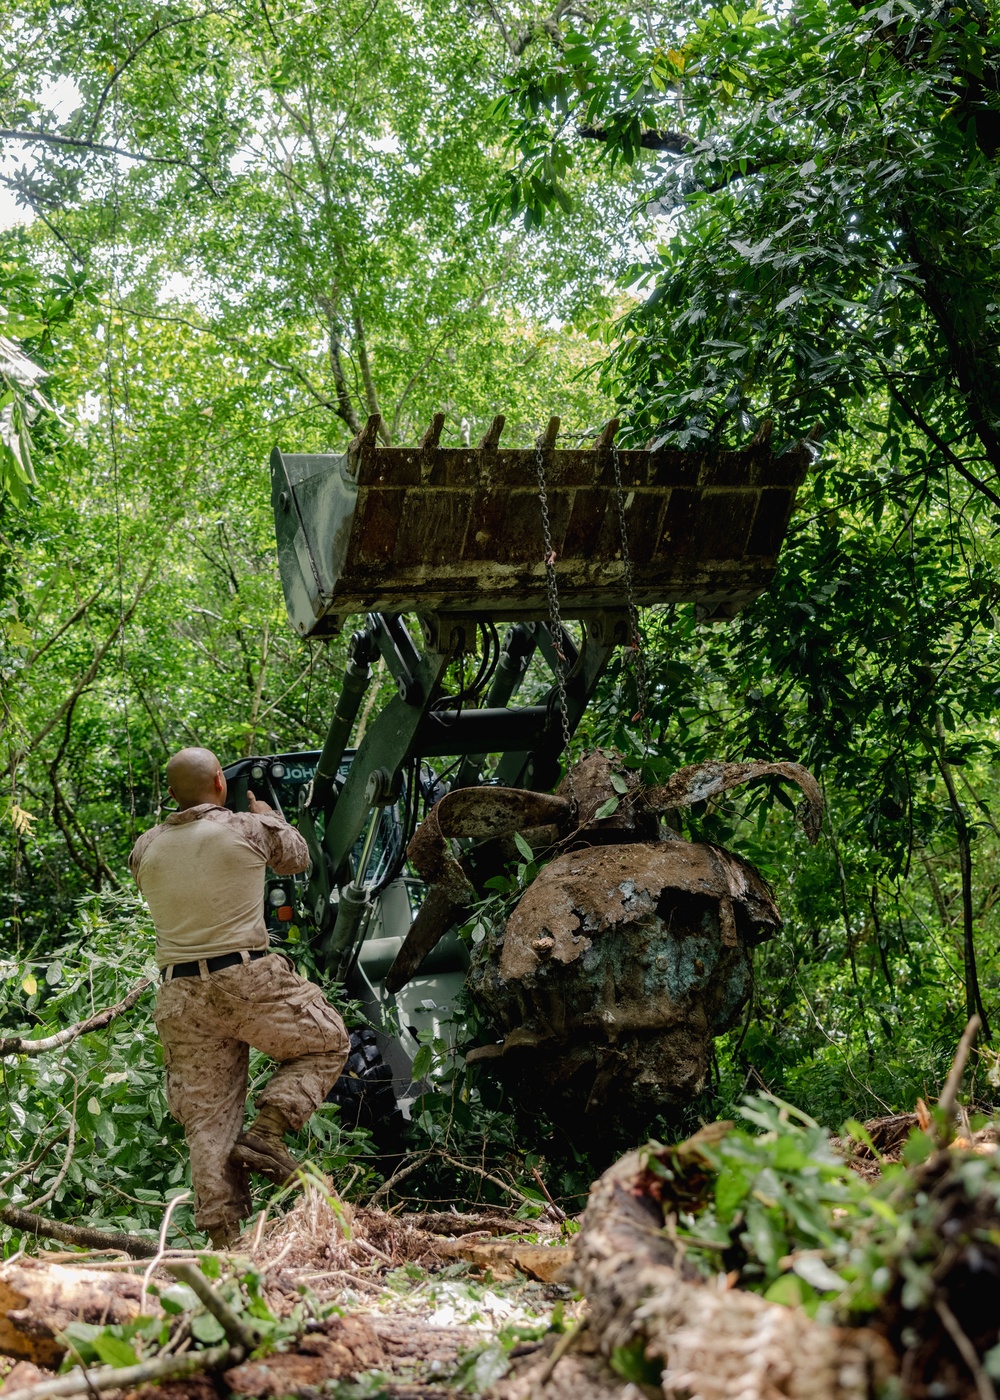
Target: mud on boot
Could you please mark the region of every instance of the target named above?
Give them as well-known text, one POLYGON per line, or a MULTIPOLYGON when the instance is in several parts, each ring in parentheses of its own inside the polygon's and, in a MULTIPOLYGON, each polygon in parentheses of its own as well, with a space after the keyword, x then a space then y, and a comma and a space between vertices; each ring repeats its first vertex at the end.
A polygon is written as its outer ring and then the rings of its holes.
POLYGON ((232 1159, 248 1170, 262 1175, 277 1185, 284 1186, 296 1178, 300 1166, 286 1148, 283 1139, 292 1126, 277 1107, 266 1105, 248 1129, 238 1137, 231 1154, 232 1159))

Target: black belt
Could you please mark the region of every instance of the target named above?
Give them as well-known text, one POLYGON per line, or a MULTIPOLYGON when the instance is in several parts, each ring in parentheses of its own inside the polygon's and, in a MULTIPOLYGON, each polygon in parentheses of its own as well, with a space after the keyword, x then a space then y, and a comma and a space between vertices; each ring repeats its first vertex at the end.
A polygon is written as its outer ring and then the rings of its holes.
MULTIPOLYGON (((241 951, 217 956, 204 960, 204 967, 210 973, 248 961, 252 961, 269 955, 267 950, 254 950, 245 955, 241 951)), ((161 973, 161 980, 168 980, 167 974, 170 973, 169 981, 181 977, 197 977, 201 975, 201 965, 199 961, 190 961, 174 964, 164 968, 161 973)))

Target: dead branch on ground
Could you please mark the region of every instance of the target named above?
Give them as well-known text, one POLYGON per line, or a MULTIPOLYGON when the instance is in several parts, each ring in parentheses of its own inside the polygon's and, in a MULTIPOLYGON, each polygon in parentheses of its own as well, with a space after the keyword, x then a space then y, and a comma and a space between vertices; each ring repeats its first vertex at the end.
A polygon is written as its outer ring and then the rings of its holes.
POLYGON ((586 1294, 590 1308, 590 1330, 605 1358, 633 1354, 661 1372, 664 1395, 686 1394, 697 1400, 769 1400, 778 1394, 791 1400, 873 1400, 894 1368, 891 1348, 872 1332, 823 1326, 798 1309, 770 1303, 756 1293, 708 1286, 678 1254, 677 1247, 663 1232, 663 1209, 643 1185, 646 1175, 639 1152, 628 1153, 593 1185, 575 1245, 577 1286, 586 1294))
POLYGON ((123 1231, 107 1231, 50 1220, 40 1215, 14 1206, 0 1206, 0 1222, 29 1235, 58 1240, 63 1243, 84 1248, 111 1249, 127 1254, 134 1258, 152 1258, 157 1252, 157 1243, 123 1231))

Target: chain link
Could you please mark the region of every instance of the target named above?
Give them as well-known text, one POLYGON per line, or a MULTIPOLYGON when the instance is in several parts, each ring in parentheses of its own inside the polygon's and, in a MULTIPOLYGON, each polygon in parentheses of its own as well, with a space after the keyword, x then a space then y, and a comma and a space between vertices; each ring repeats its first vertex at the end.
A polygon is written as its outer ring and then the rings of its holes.
POLYGON ((571 738, 566 685, 566 663, 564 649, 565 630, 561 619, 555 563, 555 553, 552 542, 545 464, 543 448, 539 443, 536 449, 536 464, 540 507, 543 531, 546 584, 549 612, 549 627, 556 656, 555 672, 564 751, 569 752, 571 738))
POLYGON ((632 564, 628 543, 625 500, 621 474, 620 454, 618 444, 612 443, 612 463, 615 482, 624 578, 630 633, 630 656, 636 687, 638 710, 632 721, 640 723, 644 754, 648 754, 651 744, 648 714, 648 696, 647 673, 643 637, 640 629, 638 609, 635 600, 632 564))

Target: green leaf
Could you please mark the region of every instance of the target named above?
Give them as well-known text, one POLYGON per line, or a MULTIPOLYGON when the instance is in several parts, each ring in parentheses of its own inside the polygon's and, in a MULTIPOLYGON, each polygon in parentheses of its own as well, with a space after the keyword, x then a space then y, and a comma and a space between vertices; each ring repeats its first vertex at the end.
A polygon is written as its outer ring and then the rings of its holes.
POLYGON ((881 1160, 882 1155, 876 1147, 868 1131, 863 1124, 856 1119, 850 1118, 843 1124, 843 1132, 853 1140, 863 1143, 871 1152, 875 1160, 881 1160))
POLYGON ((138 1364, 139 1358, 134 1349, 129 1343, 105 1330, 93 1338, 92 1345, 99 1359, 108 1365, 121 1368, 138 1364))
POLYGON ((769 1268, 773 1267, 784 1252, 784 1242, 779 1233, 769 1211, 756 1201, 750 1200, 746 1210, 746 1228, 744 1237, 756 1259, 769 1268))
POLYGON ((74 1321, 63 1328, 59 1336, 71 1344, 83 1354, 90 1356, 94 1354, 92 1345, 95 1338, 100 1335, 103 1329, 100 1325, 74 1321))
POLYGON ((181 1283, 175 1283, 161 1292, 160 1299, 162 1305, 167 1312, 175 1315, 183 1312, 190 1311, 198 1305, 197 1296, 189 1286, 181 1283))
POLYGON ((613 772, 611 775, 611 784, 616 792, 623 795, 628 793, 628 785, 626 780, 621 774, 613 772))
POLYGON ((620 803, 620 799, 617 795, 608 799, 598 807, 595 813, 595 819, 603 819, 612 816, 617 810, 620 803))
POLYGON ((796 1274, 820 1292, 841 1292, 846 1286, 846 1281, 834 1271, 816 1254, 804 1253, 793 1254, 791 1267, 796 1274))
POLYGON ((935 1146, 934 1139, 928 1134, 915 1127, 911 1132, 903 1148, 902 1159, 907 1166, 915 1166, 926 1160, 934 1150, 935 1146))
POLYGON ((779 1276, 769 1287, 763 1295, 767 1301, 789 1307, 797 1307, 802 1305, 804 1292, 800 1280, 793 1275, 787 1273, 779 1276))
POLYGON ((748 1195, 750 1187, 750 1178, 740 1169, 726 1162, 720 1172, 715 1185, 715 1204, 720 1221, 729 1222, 748 1195))
POLYGON ((808 1158, 798 1140, 789 1133, 780 1137, 774 1147, 773 1159, 774 1166, 780 1171, 797 1171, 806 1164, 808 1158))
POLYGON ((1000 1380, 1000 1345, 996 1345, 986 1352, 983 1357, 983 1366, 989 1376, 994 1380, 1000 1380))
POLYGON ((458 1378, 461 1389, 475 1395, 484 1395, 490 1391, 496 1383, 506 1375, 510 1367, 509 1354, 500 1341, 487 1344, 463 1362, 458 1378))
POLYGON ((525 838, 519 832, 515 832, 514 837, 515 844, 517 849, 524 859, 529 862, 533 861, 534 857, 534 853, 531 847, 525 838))
POLYGON ((662 1367, 654 1359, 646 1358, 646 1344, 641 1338, 627 1345, 614 1347, 610 1360, 611 1368, 626 1380, 640 1386, 651 1386, 659 1390, 662 1380, 662 1367))
POLYGON ((431 1045, 422 1045, 418 1050, 412 1063, 411 1073, 413 1080, 417 1081, 425 1077, 431 1069, 433 1061, 433 1051, 431 1045))
POLYGON ((214 1345, 225 1339, 225 1332, 218 1320, 210 1313, 204 1312, 195 1315, 191 1321, 191 1332, 197 1340, 207 1345, 214 1345))

